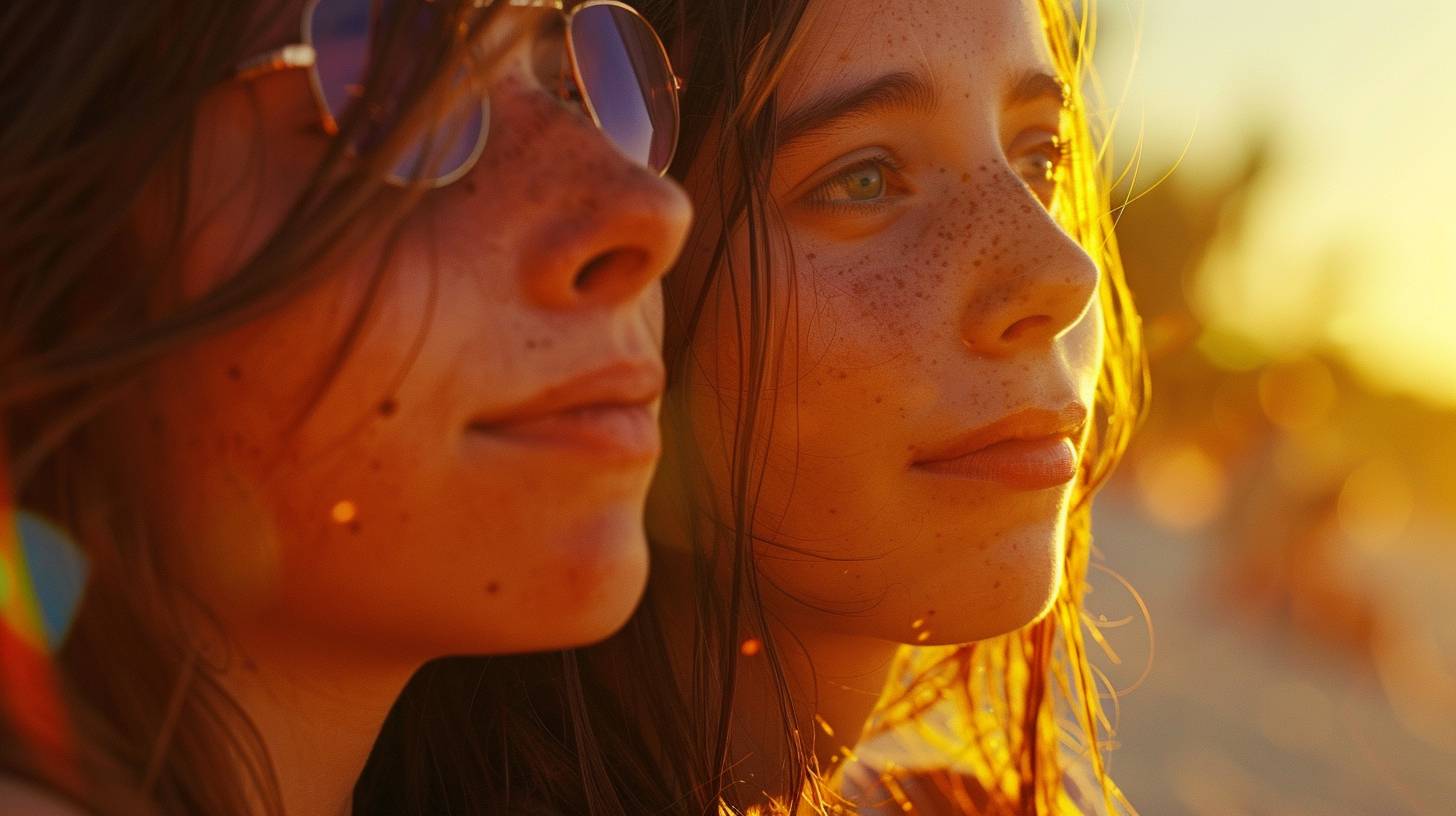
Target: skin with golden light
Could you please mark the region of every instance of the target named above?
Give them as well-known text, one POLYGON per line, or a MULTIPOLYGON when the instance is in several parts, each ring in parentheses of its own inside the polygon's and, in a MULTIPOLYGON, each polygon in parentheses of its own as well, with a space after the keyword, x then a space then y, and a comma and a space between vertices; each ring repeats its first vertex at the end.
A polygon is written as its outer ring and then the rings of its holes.
MULTIPOLYGON (((1058 223, 1057 177, 1064 104, 1032 0, 877 2, 873 0, 824 0, 811 7, 798 51, 787 66, 778 103, 783 127, 770 182, 780 217, 774 296, 782 336, 763 403, 759 449, 767 459, 753 527, 770 615, 802 642, 801 689, 844 741, 853 743, 896 645, 962 643, 1006 633, 1030 623, 1050 606, 1059 585, 1067 509, 1102 354, 1097 267, 1058 223), (811 663, 819 685, 804 678, 811 663)), ((693 343, 695 359, 686 387, 693 430, 718 493, 709 501, 730 520, 731 433, 745 371, 740 349, 748 328, 734 297, 746 299, 746 281, 721 274, 693 343)), ((701 282, 704 264, 695 240, 673 286, 701 282)), ((709 195, 705 171, 687 178, 690 193, 709 195)), ((747 234, 734 235, 737 258, 747 258, 747 234)))
MULTIPOLYGON (((1055 219, 1056 191, 1047 177, 1058 160, 1062 100, 1049 92, 1019 101, 1011 98, 1027 78, 1052 73, 1033 4, 1016 0, 972 4, 924 2, 893 8, 867 1, 836 4, 836 14, 811 14, 806 41, 786 71, 781 107, 792 121, 796 111, 890 76, 911 87, 903 100, 838 119, 783 145, 775 158, 772 186, 788 237, 796 284, 777 380, 770 396, 774 427, 756 527, 767 577, 783 592, 779 610, 811 625, 915 643, 923 619, 934 643, 962 643, 1003 633, 1032 621, 1054 598, 1070 482, 1035 489, 932 471, 921 464, 967 435, 1029 409, 1071 413, 1090 405, 1101 358, 1097 268, 1055 219)), ((723 414, 739 397, 738 324, 726 275, 713 292, 717 304, 693 341, 700 362, 690 383, 693 421, 718 485, 728 485, 723 414)))
MULTIPOLYGON (((523 652, 575 646, 605 637, 626 621, 645 584, 647 558, 641 515, 659 449, 655 419, 662 386, 660 277, 676 259, 691 214, 687 198, 676 186, 626 159, 575 109, 554 96, 554 78, 539 76, 527 37, 491 80, 491 135, 478 165, 462 180, 426 195, 393 239, 383 233, 330 254, 324 283, 275 312, 169 358, 148 378, 130 427, 166 532, 163 554, 218 620, 234 659, 224 680, 261 728, 282 778, 290 812, 333 812, 346 795, 385 712, 409 674, 423 661, 446 654, 523 652), (380 268, 379 288, 363 331, 312 411, 304 410, 380 268)), ((278 224, 327 147, 305 73, 293 70, 219 88, 198 115, 183 296, 193 297, 223 281, 278 224)))

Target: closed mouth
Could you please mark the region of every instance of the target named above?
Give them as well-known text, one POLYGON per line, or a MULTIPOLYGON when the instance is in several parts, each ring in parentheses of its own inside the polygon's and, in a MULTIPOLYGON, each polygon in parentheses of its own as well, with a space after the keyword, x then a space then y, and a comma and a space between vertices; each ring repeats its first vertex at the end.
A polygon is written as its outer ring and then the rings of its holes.
POLYGON ((925 472, 993 483, 1020 490, 1038 490, 1064 485, 1075 477, 1080 459, 1077 443, 1087 422, 1088 410, 1078 402, 1059 409, 1032 408, 1017 412, 989 425, 976 429, 929 454, 916 459, 911 467, 925 472))
POLYGON ((614 364, 544 390, 535 397, 495 415, 473 419, 467 425, 466 432, 473 437, 544 450, 552 450, 584 455, 606 462, 651 462, 659 456, 661 446, 656 414, 665 379, 660 362, 614 364))

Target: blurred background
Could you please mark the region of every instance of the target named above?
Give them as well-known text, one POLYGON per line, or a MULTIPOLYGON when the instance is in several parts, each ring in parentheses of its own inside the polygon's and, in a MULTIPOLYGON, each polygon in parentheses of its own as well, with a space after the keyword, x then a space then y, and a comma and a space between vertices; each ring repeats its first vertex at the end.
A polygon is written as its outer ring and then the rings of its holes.
POLYGON ((1099 63, 1123 178, 1120 235, 1130 280, 1146 322, 1154 385, 1152 413, 1117 479, 1100 498, 1096 521, 1104 563, 1088 607, 1108 622, 1117 658, 1101 660, 1122 694, 1111 771, 1145 815, 1456 814, 1456 204, 1456 4, 1449 1, 1102 0, 1099 63))

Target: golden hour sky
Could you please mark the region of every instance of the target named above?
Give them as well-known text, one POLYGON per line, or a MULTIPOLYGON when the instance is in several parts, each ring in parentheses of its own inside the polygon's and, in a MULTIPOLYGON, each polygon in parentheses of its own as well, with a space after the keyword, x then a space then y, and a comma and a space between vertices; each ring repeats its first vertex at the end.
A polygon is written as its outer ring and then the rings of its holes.
POLYGON ((1118 130, 1124 158, 1140 127, 1146 131, 1144 187, 1187 147, 1188 155, 1179 171, 1189 182, 1212 177, 1237 161, 1241 150, 1262 124, 1274 132, 1276 165, 1253 202, 1248 231, 1237 245, 1226 243, 1211 262, 1197 307, 1206 319, 1252 338, 1278 355, 1318 345, 1337 348, 1374 383, 1456 405, 1456 3, 1451 0, 1324 0, 1316 3, 1287 0, 1103 0, 1102 72, 1110 104, 1125 93, 1118 130), (1137 48, 1139 60, 1129 76, 1127 56, 1137 48))

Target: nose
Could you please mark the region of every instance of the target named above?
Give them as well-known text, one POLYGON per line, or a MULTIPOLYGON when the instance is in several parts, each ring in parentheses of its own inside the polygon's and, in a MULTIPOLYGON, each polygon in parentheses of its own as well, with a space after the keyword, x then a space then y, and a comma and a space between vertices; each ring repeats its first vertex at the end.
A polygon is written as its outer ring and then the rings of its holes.
POLYGON ((1024 185, 1017 183, 1001 186, 1001 195, 1016 195, 1016 199, 996 210, 1017 215, 983 220, 980 228, 989 230, 982 244, 975 285, 962 316, 962 339, 973 352, 989 356, 1009 356, 1025 349, 1050 343, 1080 321, 1097 289, 1099 270, 1086 251, 1061 228, 1024 185))
POLYGON ((556 107, 547 114, 553 122, 536 135, 538 149, 549 151, 542 176, 526 182, 536 188, 534 206, 544 206, 546 212, 527 242, 522 260, 523 285, 529 300, 540 306, 557 310, 615 306, 635 300, 671 268, 684 244, 693 213, 685 191, 674 182, 628 159, 585 119, 549 100, 545 103, 556 107))

